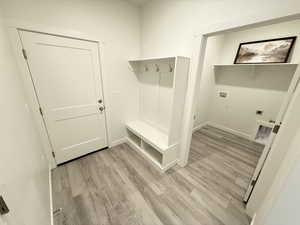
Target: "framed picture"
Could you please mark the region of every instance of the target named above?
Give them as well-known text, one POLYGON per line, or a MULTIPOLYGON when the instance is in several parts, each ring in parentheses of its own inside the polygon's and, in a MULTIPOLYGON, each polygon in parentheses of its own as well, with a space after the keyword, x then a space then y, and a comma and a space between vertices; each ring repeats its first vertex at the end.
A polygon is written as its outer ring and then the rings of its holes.
POLYGON ((288 61, 289 55, 297 37, 293 36, 294 37, 289 37, 274 39, 240 43, 235 59, 234 64, 249 64, 272 63, 285 63, 288 61))

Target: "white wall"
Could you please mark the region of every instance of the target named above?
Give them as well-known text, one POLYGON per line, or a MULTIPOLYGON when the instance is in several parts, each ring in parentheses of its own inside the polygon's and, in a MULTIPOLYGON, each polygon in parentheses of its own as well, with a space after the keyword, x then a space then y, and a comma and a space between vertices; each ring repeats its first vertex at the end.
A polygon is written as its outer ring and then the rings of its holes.
MULTIPOLYGON (((299 160, 297 164, 287 179, 282 191, 279 195, 277 201, 274 205, 269 215, 266 219, 265 225, 283 225, 281 224, 289 225, 293 225, 299 221, 299 214, 300 194, 299 196, 300 184, 299 178, 300 170, 300 163, 299 160)), ((297 146, 297 148, 300 144, 298 140, 297 146)), ((300 140, 299 134, 297 139, 300 140)))
POLYGON ((136 117, 138 110, 138 89, 136 76, 128 70, 127 58, 138 57, 140 52, 140 33, 139 8, 125 1, 119 0, 48 0, 41 1, 37 0, 0 0, 0 5, 4 13, 4 18, 7 23, 18 24, 29 24, 38 27, 45 27, 54 30, 59 30, 86 35, 104 42, 104 49, 101 49, 103 57, 102 59, 104 84, 108 92, 105 96, 106 102, 106 109, 111 117, 109 122, 112 140, 116 141, 125 136, 124 121, 132 117, 136 117))
POLYGON ((195 113, 195 118, 194 127, 196 128, 202 126, 209 121, 209 114, 211 106, 211 102, 213 97, 215 84, 215 77, 213 67, 213 65, 219 62, 221 56, 220 52, 223 46, 223 36, 219 35, 217 36, 210 37, 207 41, 204 63, 203 72, 201 79, 200 88, 198 96, 198 102, 197 109, 195 113))
POLYGON ((10 213, 5 216, 0 216, 0 224, 17 225, 33 225, 50 224, 49 177, 48 163, 43 153, 42 147, 37 134, 34 129, 32 118, 27 106, 22 85, 9 44, 8 38, 4 31, 2 22, 0 18, 0 103, 1 107, 0 128, 1 145, 0 158, 0 196, 2 194, 10 209, 10 213))
MULTIPOLYGON (((291 36, 298 36, 298 41, 295 43, 299 42, 299 37, 300 33, 299 29, 300 23, 300 19, 296 20, 292 20, 287 22, 283 22, 266 26, 259 27, 245 30, 241 31, 227 33, 224 37, 224 47, 223 47, 221 59, 219 63, 224 64, 232 64, 236 55, 237 50, 239 43, 243 42, 247 42, 251 41, 268 39, 284 37, 291 36)), ((294 54, 292 54, 292 58, 290 60, 291 63, 300 63, 300 45, 296 44, 294 48, 294 54)))
POLYGON ((162 55, 182 55, 191 56, 194 47, 192 44, 193 36, 198 35, 217 24, 231 24, 234 20, 239 22, 253 20, 263 20, 267 18, 279 16, 287 16, 287 15, 300 12, 300 0, 286 0, 283 5, 281 0, 267 0, 263 1, 259 0, 248 1, 234 0, 180 0, 176 1, 170 0, 158 1, 160 0, 153 0, 142 7, 142 55, 146 57, 162 55))

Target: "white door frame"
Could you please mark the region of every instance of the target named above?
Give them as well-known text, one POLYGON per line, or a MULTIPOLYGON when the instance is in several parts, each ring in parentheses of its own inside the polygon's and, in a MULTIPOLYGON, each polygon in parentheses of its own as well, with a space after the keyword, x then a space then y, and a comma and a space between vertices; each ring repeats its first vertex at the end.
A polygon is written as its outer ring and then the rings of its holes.
POLYGON ((182 135, 181 144, 181 148, 179 159, 179 165, 183 167, 187 165, 192 137, 194 120, 194 114, 196 109, 197 103, 197 94, 200 88, 200 82, 203 70, 203 66, 204 62, 207 39, 208 37, 223 33, 235 31, 237 30, 253 28, 265 25, 269 25, 292 20, 300 18, 300 13, 296 13, 298 14, 273 16, 263 19, 261 15, 254 15, 244 20, 236 20, 222 23, 211 26, 206 29, 199 34, 194 37, 193 49, 193 54, 191 60, 191 68, 189 77, 188 88, 186 96, 186 100, 184 113, 182 135))
MULTIPOLYGON (((256 181, 257 181, 261 171, 267 158, 270 151, 273 147, 273 145, 274 141, 277 136, 277 133, 271 132, 269 139, 265 145, 264 149, 260 157, 252 177, 246 193, 244 197, 244 201, 247 202, 249 201, 251 194, 254 188, 256 181), (255 182, 252 186, 252 181, 254 181, 255 182)), ((300 76, 300 66, 298 65, 290 83, 287 93, 286 97, 285 97, 283 102, 277 115, 275 124, 273 125, 279 125, 279 127, 284 119, 285 114, 292 99, 299 82, 300 76)))
POLYGON ((110 105, 107 96, 108 96, 107 81, 104 76, 105 72, 102 61, 104 54, 104 42, 99 40, 96 38, 92 38, 88 35, 83 34, 79 32, 69 31, 66 29, 61 30, 61 29, 46 27, 42 25, 33 24, 29 24, 19 23, 14 21, 7 23, 7 29, 13 50, 24 86, 26 98, 28 101, 28 109, 31 113, 39 135, 44 149, 43 149, 49 162, 50 168, 54 168, 58 165, 52 155, 53 149, 52 151, 51 143, 48 137, 46 128, 42 117, 39 111, 39 104, 34 88, 31 78, 30 72, 26 62, 23 57, 22 50, 22 43, 17 30, 22 30, 46 34, 68 38, 89 41, 96 42, 98 46, 100 71, 101 75, 101 79, 103 92, 103 97, 106 108, 105 113, 106 121, 106 125, 107 141, 109 148, 112 145, 110 121, 109 113, 110 105))

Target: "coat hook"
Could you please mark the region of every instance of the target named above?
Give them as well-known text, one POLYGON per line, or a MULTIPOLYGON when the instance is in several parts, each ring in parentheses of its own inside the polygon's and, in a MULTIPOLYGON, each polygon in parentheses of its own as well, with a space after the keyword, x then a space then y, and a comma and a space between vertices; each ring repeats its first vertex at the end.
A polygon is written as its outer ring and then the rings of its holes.
POLYGON ((158 65, 156 64, 155 63, 156 71, 157 72, 161 71, 160 70, 158 65))
POLYGON ((133 72, 135 72, 133 68, 133 66, 132 68, 129 64, 128 66, 128 69, 133 72))
POLYGON ((146 64, 144 67, 145 72, 146 71, 148 71, 149 70, 146 64))
POLYGON ((169 65, 169 72, 173 72, 173 69, 170 63, 169 65))

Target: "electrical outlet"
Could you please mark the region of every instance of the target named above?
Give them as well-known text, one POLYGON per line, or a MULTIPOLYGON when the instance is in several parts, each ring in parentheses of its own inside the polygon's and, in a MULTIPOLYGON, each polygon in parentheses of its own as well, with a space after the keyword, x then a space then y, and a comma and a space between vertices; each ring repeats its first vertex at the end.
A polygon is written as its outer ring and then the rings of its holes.
POLYGON ((256 113, 256 115, 263 115, 263 111, 261 110, 257 110, 256 113))
POLYGON ((226 98, 227 97, 227 93, 225 92, 219 92, 219 96, 223 98, 226 98))

